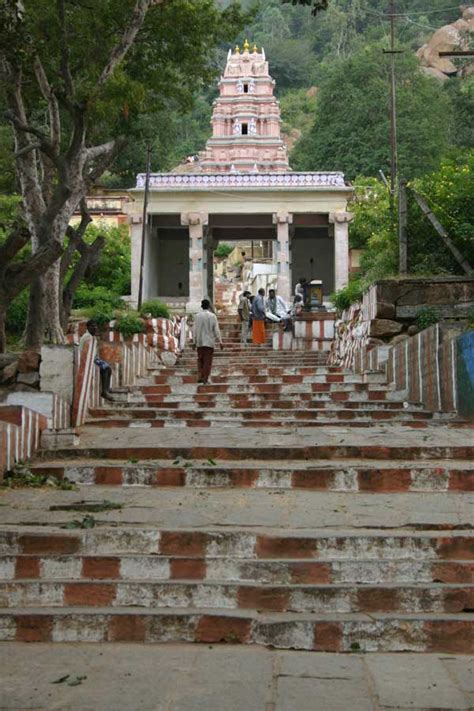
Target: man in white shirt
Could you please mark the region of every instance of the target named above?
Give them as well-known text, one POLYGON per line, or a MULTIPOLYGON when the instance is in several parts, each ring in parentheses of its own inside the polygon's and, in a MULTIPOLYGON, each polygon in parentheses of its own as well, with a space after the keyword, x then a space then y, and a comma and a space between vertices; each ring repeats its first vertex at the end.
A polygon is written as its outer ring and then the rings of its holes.
POLYGON ((204 299, 201 303, 202 311, 195 316, 193 331, 194 347, 197 348, 198 366, 198 383, 207 384, 210 376, 212 365, 214 350, 217 341, 223 349, 223 344, 216 315, 210 311, 210 300, 204 299))
POLYGON ((269 296, 265 302, 266 315, 270 320, 282 323, 287 331, 291 326, 291 320, 289 314, 289 309, 282 297, 276 295, 275 289, 269 289, 269 296))

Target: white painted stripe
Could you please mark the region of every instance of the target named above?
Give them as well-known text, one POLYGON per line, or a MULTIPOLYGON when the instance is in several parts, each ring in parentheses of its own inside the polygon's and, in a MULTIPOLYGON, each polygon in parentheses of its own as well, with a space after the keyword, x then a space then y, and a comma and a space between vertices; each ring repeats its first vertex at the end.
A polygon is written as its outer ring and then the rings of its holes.
POLYGON ((456 412, 458 407, 457 396, 457 391, 456 386, 457 375, 456 352, 455 341, 454 337, 451 341, 451 363, 452 385, 453 407, 456 412))
POLYGON ((440 383, 440 363, 439 359, 440 341, 440 333, 439 324, 436 324, 435 329, 436 327, 436 347, 435 345, 436 371, 437 392, 438 398, 438 410, 441 411, 442 409, 441 386, 440 383))
POLYGON ((418 346, 418 364, 419 386, 419 401, 423 403, 423 378, 422 374, 421 353, 421 333, 416 335, 418 346))

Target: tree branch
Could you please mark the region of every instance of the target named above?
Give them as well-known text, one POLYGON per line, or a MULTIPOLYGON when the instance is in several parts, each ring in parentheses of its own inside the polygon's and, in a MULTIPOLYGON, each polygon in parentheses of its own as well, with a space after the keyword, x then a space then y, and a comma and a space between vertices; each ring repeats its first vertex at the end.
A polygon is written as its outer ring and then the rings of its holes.
POLYGON ((88 211, 87 206, 86 199, 82 199, 80 204, 81 210, 81 221, 77 227, 68 226, 66 233, 69 241, 67 247, 62 256, 60 268, 60 280, 62 284, 73 257, 74 254, 80 247, 86 230, 92 219, 88 211))
POLYGON ((66 21, 65 6, 64 0, 58 0, 58 11, 60 22, 61 31, 60 42, 61 54, 60 71, 64 81, 65 92, 66 96, 73 100, 75 95, 75 91, 70 66, 69 39, 66 21))
POLYGON ((56 154, 59 149, 61 133, 61 126, 59 110, 57 99, 50 85, 45 71, 39 56, 36 56, 34 62, 34 71, 42 95, 48 105, 48 109, 50 122, 50 137, 52 148, 56 154))
POLYGON ((39 150, 41 148, 41 144, 39 143, 30 143, 32 144, 28 144, 15 153, 14 154, 15 159, 17 159, 21 157, 27 153, 31 151, 39 150))
POLYGON ((9 266, 1 287, 3 292, 8 295, 9 300, 13 298, 42 274, 58 259, 62 252, 62 247, 59 241, 52 239, 49 243, 39 248, 37 252, 22 262, 14 263, 9 266))
POLYGON ((110 54, 109 59, 100 76, 97 83, 98 89, 104 85, 127 54, 143 24, 147 13, 150 7, 163 4, 166 0, 137 0, 129 22, 116 46, 112 50, 110 54))
POLYGON ((21 249, 27 244, 30 239, 30 232, 22 225, 17 225, 9 235, 3 245, 0 246, 0 274, 3 270, 3 266, 7 266, 8 262, 12 260, 21 249))
POLYGON ((95 240, 90 246, 81 241, 81 255, 66 286, 63 288, 61 323, 62 322, 63 329, 66 329, 70 314, 74 295, 81 281, 85 275, 87 270, 102 250, 105 244, 105 237, 100 235, 95 240))
POLYGON ((116 140, 112 140, 103 144, 86 149, 87 160, 93 160, 99 157, 104 154, 105 154, 114 150, 116 144, 116 140))

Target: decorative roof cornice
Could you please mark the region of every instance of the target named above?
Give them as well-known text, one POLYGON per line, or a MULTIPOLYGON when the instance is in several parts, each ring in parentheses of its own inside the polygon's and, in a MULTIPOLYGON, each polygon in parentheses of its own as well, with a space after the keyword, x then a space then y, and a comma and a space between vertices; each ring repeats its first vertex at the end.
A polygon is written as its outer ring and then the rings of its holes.
MULTIPOLYGON (((150 188, 157 191, 182 190, 238 189, 261 188, 286 189, 327 189, 348 190, 343 173, 339 172, 278 172, 256 173, 229 173, 176 174, 172 173, 154 173, 150 175, 150 188)), ((144 190, 146 175, 142 173, 137 175, 136 190, 144 190)))

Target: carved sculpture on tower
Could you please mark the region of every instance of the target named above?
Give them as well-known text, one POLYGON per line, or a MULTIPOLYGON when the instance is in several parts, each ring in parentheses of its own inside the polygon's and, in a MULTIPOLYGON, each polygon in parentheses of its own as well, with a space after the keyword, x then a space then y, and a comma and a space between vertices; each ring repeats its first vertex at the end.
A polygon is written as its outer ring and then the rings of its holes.
POLYGON ((256 46, 251 50, 247 40, 241 53, 239 46, 229 52, 226 67, 219 83, 219 97, 215 100, 211 122, 213 133, 201 155, 201 168, 203 172, 262 172, 289 171, 289 167, 286 146, 281 136, 281 121, 279 104, 274 95, 275 81, 271 78, 263 47, 260 53, 256 46))

